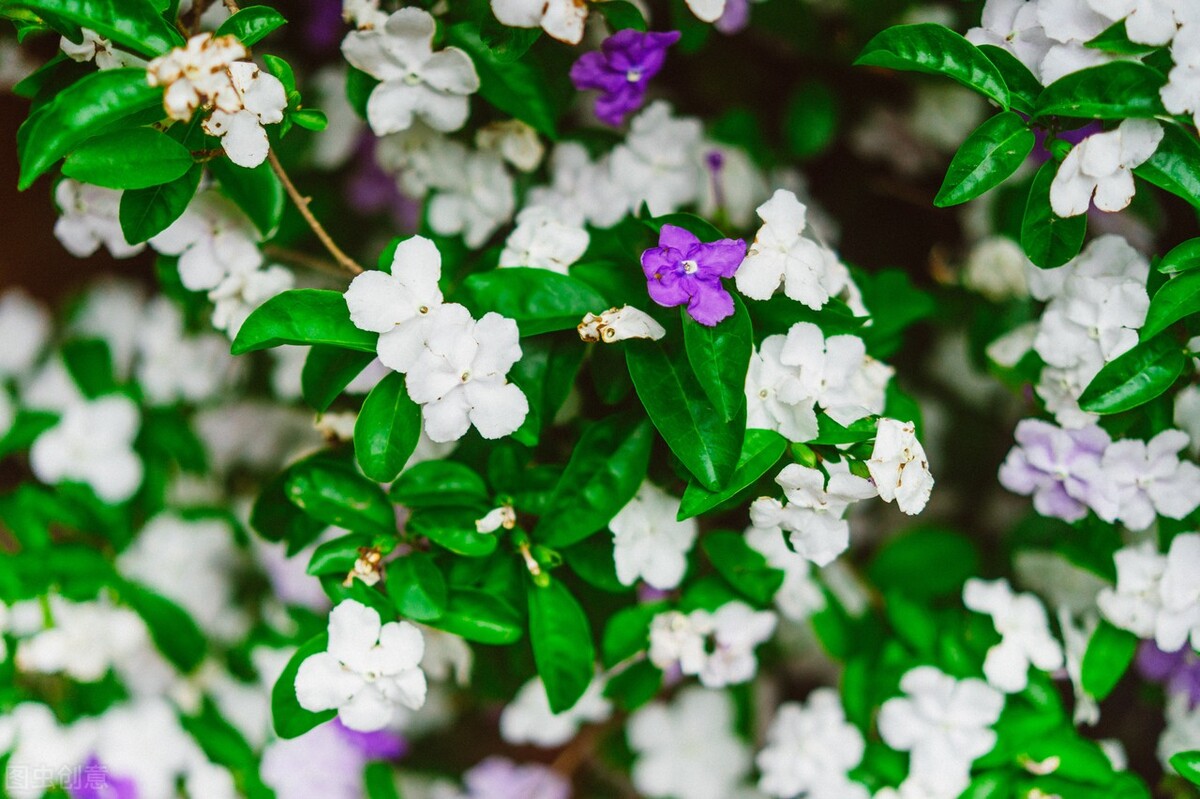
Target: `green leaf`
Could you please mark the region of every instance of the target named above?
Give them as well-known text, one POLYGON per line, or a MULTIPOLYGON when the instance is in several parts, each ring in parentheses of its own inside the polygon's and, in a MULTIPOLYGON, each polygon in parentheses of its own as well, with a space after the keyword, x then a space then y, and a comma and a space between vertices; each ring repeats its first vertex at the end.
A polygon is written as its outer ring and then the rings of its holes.
POLYGON ((946 76, 993 99, 1006 109, 1010 103, 1010 93, 999 71, 988 58, 962 36, 940 25, 929 23, 892 26, 876 35, 866 46, 855 62, 855 66, 874 66, 946 76))
POLYGON ((122 193, 119 208, 119 219, 124 237, 128 243, 134 244, 146 241, 165 230, 181 216, 197 191, 202 173, 202 167, 196 164, 180 177, 167 183, 142 189, 129 190, 122 193))
POLYGON ((509 372, 508 379, 522 390, 529 402, 529 411, 522 425, 513 435, 514 439, 528 446, 534 446, 539 442, 542 430, 553 422, 555 416, 571 390, 586 350, 581 346, 577 334, 565 333, 561 335, 535 337, 522 343, 522 357, 509 372))
POLYGON ((1105 365, 1083 392, 1079 399, 1080 409, 1091 413, 1112 414, 1135 408, 1159 396, 1172 386, 1183 370, 1187 360, 1179 344, 1169 334, 1163 334, 1139 344, 1105 365))
POLYGON ((1052 115, 1082 118, 1108 119, 1149 118, 1165 114, 1159 93, 1166 80, 1161 73, 1137 61, 1120 60, 1084 69, 1068 74, 1046 87, 1038 99, 1035 116, 1039 118, 1052 115))
POLYGON ((720 491, 712 492, 696 481, 690 481, 683 495, 678 516, 679 520, 695 517, 719 506, 752 485, 779 461, 787 447, 787 441, 775 431, 756 429, 748 429, 746 434, 741 453, 733 474, 728 482, 720 491))
POLYGON ((431 541, 456 554, 466 557, 486 557, 496 550, 499 539, 495 533, 480 533, 475 526, 476 520, 482 516, 482 512, 454 507, 426 509, 413 512, 405 526, 408 533, 427 537, 431 541))
POLYGON ((62 347, 63 361, 74 382, 87 399, 93 399, 113 391, 116 385, 111 354, 107 343, 100 339, 76 339, 65 342, 62 347))
POLYGON ((19 189, 25 190, 60 159, 102 129, 124 118, 154 108, 161 103, 162 89, 148 85, 145 69, 121 68, 88 74, 59 92, 51 101, 22 125, 19 135, 21 140, 19 189))
POLYGON ((486 101, 500 110, 528 124, 551 139, 557 139, 556 124, 557 111, 546 80, 525 61, 504 62, 482 41, 477 26, 470 22, 455 24, 447 30, 447 42, 462 49, 472 58, 481 82, 479 93, 486 101))
POLYGON ((558 550, 564 562, 585 582, 603 591, 610 593, 622 593, 634 590, 635 586, 622 584, 616 572, 612 537, 595 535, 564 549, 558 550))
POLYGON ((1111 693, 1132 662, 1138 646, 1138 637, 1132 633, 1117 628, 1102 619, 1088 642, 1082 661, 1081 688, 1100 702, 1111 693))
POLYGON ((871 416, 854 421, 848 426, 843 426, 823 412, 818 412, 817 416, 818 426, 818 433, 816 438, 804 443, 815 445, 830 445, 851 444, 872 441, 877 434, 878 417, 871 416))
POLYGON ((681 311, 685 346, 688 360, 700 385, 722 420, 732 425, 744 427, 747 409, 745 382, 753 347, 753 331, 749 315, 742 301, 736 295, 732 295, 735 307, 734 315, 713 326, 705 326, 695 321, 685 312, 681 311))
POLYGON ((232 345, 232 353, 237 355, 287 344, 321 344, 375 354, 377 334, 361 330, 352 324, 343 294, 334 290, 296 289, 283 292, 268 300, 251 313, 240 329, 232 345))
POLYGON ((615 32, 626 29, 631 29, 645 32, 647 28, 646 21, 638 8, 626 0, 609 0, 594 7, 603 15, 611 31, 615 32))
POLYGON ((941 208, 963 203, 975 198, 996 187, 1014 173, 1031 153, 1037 138, 1022 118, 1016 113, 1010 111, 1000 113, 985 122, 971 134, 955 154, 934 204, 941 208))
POLYGON ((660 670, 647 660, 643 660, 631 664, 608 678, 604 691, 604 696, 612 700, 625 711, 633 711, 651 701, 658 694, 662 687, 664 676, 660 670))
POLYGON ((264 237, 271 237, 277 229, 282 218, 286 200, 283 186, 267 161, 252 169, 237 166, 227 159, 219 158, 206 162, 210 171, 220 184, 226 195, 236 203, 247 215, 264 237))
POLYGON ((1200 785, 1200 750, 1178 752, 1170 757, 1169 762, 1176 772, 1194 785, 1200 785))
POLYGON ((746 426, 724 422, 698 382, 673 335, 659 341, 629 341, 626 347, 627 365, 637 393, 652 421, 672 451, 705 488, 714 492, 722 489, 731 479, 741 452, 746 426))
POLYGON ((683 212, 677 212, 643 220, 646 226, 656 233, 660 233, 663 226, 670 225, 682 228, 693 234, 703 242, 715 242, 728 238, 717 227, 707 220, 694 214, 683 212))
POLYGON ((141 189, 174 181, 187 173, 193 165, 191 153, 182 145, 162 132, 148 127, 117 131, 92 138, 68 155, 62 168, 64 174, 82 182, 114 189, 141 189))
POLYGON ((414 510, 428 508, 469 506, 475 508, 485 508, 489 502, 489 494, 484 479, 471 468, 458 462, 442 460, 431 460, 415 464, 403 472, 390 488, 390 496, 397 503, 414 510))
POLYGON ((301 663, 311 655, 326 651, 328 644, 328 633, 322 632, 305 643, 294 654, 273 686, 271 694, 271 710, 273 727, 279 738, 288 739, 297 737, 317 726, 333 719, 337 714, 337 710, 328 710, 317 713, 306 710, 300 706, 296 697, 294 683, 301 663))
POLYGON ((467 640, 488 645, 507 645, 518 641, 523 633, 521 616, 505 602, 483 591, 471 590, 456 590, 451 592, 445 612, 438 618, 430 621, 429 626, 458 635, 467 640))
POLYGON ((375 358, 374 352, 348 351, 339 347, 320 345, 313 345, 306 358, 301 377, 302 392, 306 402, 318 412, 324 413, 343 391, 375 358))
POLYGON ((645 420, 626 414, 616 414, 593 424, 582 435, 533 534, 537 540, 551 547, 565 547, 582 540, 604 527, 622 507, 632 499, 646 476, 653 436, 645 420))
POLYGON ((1155 294, 1151 301, 1144 324, 1140 331, 1140 339, 1147 340, 1154 337, 1176 322, 1200 311, 1200 272, 1188 272, 1179 275, 1163 284, 1155 294))
POLYGON ((1195 208, 1200 209, 1200 145, 1193 134, 1186 132, 1175 125, 1164 125, 1164 137, 1154 154, 1145 162, 1134 169, 1134 174, 1150 183, 1187 201, 1195 208))
POLYGON ((363 775, 363 784, 365 791, 366 799, 403 799, 398 792, 394 770, 392 765, 384 761, 376 761, 367 763, 363 775))
POLYGON ((979 46, 979 50, 996 66, 1009 89, 1012 107, 1015 110, 1028 115, 1032 114, 1035 108, 1037 99, 1043 90, 1042 84, 1025 65, 1010 52, 997 46, 984 44, 979 46))
POLYGON ((1038 171, 1031 186, 1021 228, 1021 244, 1026 254, 1035 265, 1044 268, 1053 268, 1065 264, 1079 253, 1086 233, 1087 215, 1064 218, 1054 213, 1050 203, 1050 186, 1056 174, 1058 164, 1049 160, 1038 171))
POLYGON ((289 553, 294 554, 316 539, 325 528, 325 524, 305 514, 288 499, 285 489, 287 472, 283 472, 264 485, 255 501, 250 517, 250 526, 267 541, 287 541, 289 553))
POLYGON ((464 304, 478 317, 487 312, 494 311, 517 322, 523 337, 554 331, 574 329, 588 312, 598 313, 608 306, 603 297, 582 281, 544 269, 525 267, 510 267, 473 274, 463 282, 464 304))
POLYGON ((296 89, 296 81, 294 71, 289 63, 284 59, 276 55, 268 54, 263 56, 264 64, 267 72, 276 77, 283 84, 286 94, 290 96, 296 89))
POLYGON ((394 509, 379 486, 354 472, 348 467, 329 462, 310 459, 299 463, 288 469, 285 487, 288 498, 305 513, 325 523, 342 527, 352 531, 391 537, 396 534, 396 522, 394 509))
POLYGON ((1086 47, 1110 53, 1121 55, 1142 55, 1155 51, 1156 47, 1131 41, 1128 36, 1125 20, 1122 19, 1113 24, 1085 44, 1086 47))
POLYGON ((227 18, 216 30, 215 36, 233 35, 246 46, 252 46, 286 23, 286 19, 276 10, 264 5, 256 5, 244 8, 227 18))
POLYGON ((1158 271, 1164 273, 1178 273, 1192 270, 1200 267, 1200 238, 1195 238, 1184 242, 1170 250, 1157 265, 1158 271))
POLYGON ((326 114, 318 109, 310 108, 301 108, 289 113, 289 117, 293 123, 302 128, 315 132, 320 132, 325 130, 328 126, 328 118, 326 114))
POLYGON ((389 482, 396 478, 415 449, 420 435, 422 418, 420 406, 409 398, 404 382, 404 376, 392 371, 370 391, 357 418, 354 430, 354 444, 357 461, 366 476, 378 482, 389 482))
POLYGON ((580 604, 561 581, 552 580, 548 586, 540 587, 531 583, 528 588, 530 638, 537 670, 543 681, 552 713, 560 713, 572 708, 586 690, 593 679, 595 668, 595 651, 589 623, 580 604))
POLYGON ((872 583, 882 590, 901 593, 916 599, 930 599, 954 596, 960 593, 963 585, 968 578, 978 573, 980 557, 973 543, 963 535, 943 528, 924 527, 903 534, 888 541, 881 549, 869 565, 867 571, 872 583))
POLYGON ((701 541, 701 547, 717 571, 730 585, 761 606, 769 605, 783 583, 784 573, 768 565, 765 557, 748 545, 741 534, 727 531, 718 531, 705 535, 701 541))
POLYGON ((602 641, 602 661, 605 668, 609 669, 647 649, 649 644, 649 628, 654 616, 664 610, 664 602, 640 604, 624 608, 611 616, 605 628, 602 641))
POLYGON ((14 5, 42 12, 47 12, 87 28, 140 55, 151 57, 159 55, 170 49, 184 44, 184 39, 158 12, 148 0, 18 0, 14 5))
POLYGON ((316 547, 306 567, 306 573, 313 576, 335 575, 344 576, 351 571, 358 560, 360 548, 371 546, 372 536, 360 533, 348 533, 324 542, 316 547))
POLYGON ((812 158, 828 150, 835 140, 838 132, 839 116, 838 100, 832 88, 824 83, 810 81, 803 84, 790 95, 784 114, 784 140, 790 155, 798 159, 812 158))
POLYGON ((445 613, 448 601, 448 593, 445 577, 429 555, 422 552, 414 552, 390 562, 387 567, 386 585, 396 609, 401 615, 422 622, 434 621, 445 613))
POLYGON ((139 585, 126 582, 121 589, 121 596, 143 619, 157 648, 171 663, 184 672, 190 672, 203 661, 206 651, 206 637, 189 614, 172 601, 139 585))

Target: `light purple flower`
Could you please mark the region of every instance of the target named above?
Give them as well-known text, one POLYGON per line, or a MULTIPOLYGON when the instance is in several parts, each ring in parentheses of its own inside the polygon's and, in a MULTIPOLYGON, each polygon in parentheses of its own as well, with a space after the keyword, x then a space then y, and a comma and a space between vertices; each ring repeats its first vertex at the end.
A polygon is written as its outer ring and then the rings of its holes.
POLYGON ((673 307, 686 304, 688 312, 695 321, 706 326, 713 326, 734 313, 733 298, 721 283, 721 278, 732 278, 745 257, 746 245, 742 239, 725 239, 705 244, 686 229, 669 224, 662 227, 658 247, 646 250, 640 259, 648 282, 649 296, 662 307, 673 307))
POLYGON ((397 733, 387 728, 371 732, 362 732, 350 729, 342 724, 339 719, 334 719, 332 723, 337 729, 340 736, 368 760, 390 760, 398 758, 407 752, 408 746, 406 740, 397 733))
POLYGON ((602 92, 595 104, 596 115, 601 121, 614 126, 620 126, 627 115, 641 106, 644 100, 649 81, 660 71, 665 61, 667 48, 680 39, 679 31, 659 32, 640 32, 630 28, 617 32, 603 41, 601 51, 585 52, 570 69, 570 76, 577 90, 597 89, 602 92))
POLYGON ((999 472, 999 480, 1003 486, 1014 493, 1033 496, 1034 507, 1040 514, 1070 522, 1085 518, 1090 507, 1103 517, 1115 508, 1115 500, 1110 491, 1106 491, 1100 468, 1101 459, 1111 440, 1105 431, 1096 426, 1075 430, 1064 430, 1052 424, 1037 419, 1025 419, 1018 424, 1014 436, 1018 444, 1009 453, 999 472))
POLYGON ((407 747, 399 734, 387 731, 366 734, 350 731, 335 720, 318 726, 298 737, 273 741, 264 750, 261 767, 262 778, 279 799, 308 799, 315 796, 324 799, 360 799, 364 796, 362 775, 364 766, 373 759, 390 759, 407 747))
POLYGON ((1190 706, 1194 708, 1200 703, 1200 657, 1187 645, 1177 651, 1169 653, 1159 649, 1153 640, 1144 640, 1139 649, 1136 662, 1138 670, 1145 679, 1152 682, 1165 684, 1169 694, 1183 694, 1189 697, 1190 706))
POLYGON ((570 784, 565 778, 541 764, 518 765, 502 757, 489 757, 478 764, 464 775, 464 782, 470 799, 568 799, 571 792, 570 784))
POLYGON ((85 763, 80 773, 68 781, 67 788, 71 799, 138 799, 137 783, 131 778, 121 777, 111 774, 94 754, 85 763))
POLYGON ((721 34, 730 35, 740 32, 749 25, 750 15, 750 0, 727 0, 724 11, 713 25, 721 34))

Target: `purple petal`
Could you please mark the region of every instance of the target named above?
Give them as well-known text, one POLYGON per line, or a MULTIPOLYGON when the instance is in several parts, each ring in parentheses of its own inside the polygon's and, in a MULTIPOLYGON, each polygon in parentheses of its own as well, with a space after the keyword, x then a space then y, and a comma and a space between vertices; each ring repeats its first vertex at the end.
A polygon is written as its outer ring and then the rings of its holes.
POLYGON ((626 116, 641 107, 645 96, 645 84, 625 81, 617 90, 604 93, 596 101, 594 107, 597 118, 609 125, 617 127, 622 124, 626 116))
POLYGON ((700 245, 696 260, 702 276, 732 277, 745 258, 746 250, 745 241, 738 239, 724 239, 719 241, 700 245))
POLYGON ((648 278, 647 287, 648 293, 652 300, 663 307, 673 307, 687 303, 692 300, 695 293, 695 281, 688 276, 680 275, 677 271, 663 272, 659 278, 648 278))
POLYGON ((602 89, 606 87, 605 79, 612 77, 613 73, 609 69, 603 54, 596 52, 587 52, 580 56, 570 68, 570 77, 577 90, 596 89, 602 89))
POLYGON ((674 225, 666 224, 660 229, 659 246, 672 248, 682 254, 682 257, 686 257, 690 250, 700 244, 699 239, 688 230, 674 225))
POLYGON ((718 284, 703 283, 699 284, 699 290, 694 293, 688 305, 687 311, 695 321, 710 328, 734 313, 734 301, 728 291, 718 284))
POLYGON ((649 280, 657 279, 661 276, 670 273, 674 274, 680 271, 680 263, 683 259, 683 253, 679 250, 664 246, 661 246, 644 251, 641 257, 641 262, 645 277, 649 280))

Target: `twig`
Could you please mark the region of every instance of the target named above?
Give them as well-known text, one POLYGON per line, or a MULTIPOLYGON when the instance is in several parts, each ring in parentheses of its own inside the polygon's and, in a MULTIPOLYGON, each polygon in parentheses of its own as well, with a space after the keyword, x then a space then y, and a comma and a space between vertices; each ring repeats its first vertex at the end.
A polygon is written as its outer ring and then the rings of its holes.
POLYGON ((553 761, 550 768, 564 777, 570 778, 584 763, 588 761, 593 753, 597 740, 599 728, 592 726, 584 728, 560 754, 553 761))
MULTIPOLYGON (((268 155, 269 163, 281 181, 286 191, 309 226, 326 249, 342 269, 356 275, 364 272, 363 268, 342 250, 333 240, 325 229, 308 208, 311 199, 300 194, 281 164, 275 152, 271 150, 268 155)), ((233 0, 226 0, 227 5, 234 4, 233 0)))
POLYGON ((335 263, 326 259, 303 252, 267 243, 263 248, 263 253, 269 257, 295 265, 307 268, 344 279, 345 272, 335 263))

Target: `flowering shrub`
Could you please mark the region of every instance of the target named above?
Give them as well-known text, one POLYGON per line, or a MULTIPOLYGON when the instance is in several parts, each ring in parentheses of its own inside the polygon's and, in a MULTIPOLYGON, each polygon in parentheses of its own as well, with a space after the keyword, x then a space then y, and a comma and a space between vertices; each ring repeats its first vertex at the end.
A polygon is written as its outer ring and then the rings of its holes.
POLYGON ((0 75, 30 107, 16 139, 20 186, 53 193, 56 235, 70 255, 141 259, 154 273, 139 283, 99 280, 55 316, 17 287, 0 294, 0 544, 0 749, 7 797, 564 799, 575 797, 901 799, 1199 796, 1200 776, 1200 388, 1193 386, 1200 347, 1200 174, 1200 5, 1192 0, 987 0, 976 8, 766 0, 469 0, 404 4, 383 0, 240 6, 235 0, 0 0, 18 42, 58 47, 36 68, 6 39, 0 75), (888 219, 946 218, 962 205, 961 231, 936 243, 926 271, 889 267, 888 219), (881 191, 913 208, 847 209, 839 226, 799 170, 825 163, 850 190, 881 191), (858 264, 841 254, 875 238, 884 256, 858 264), (847 165, 875 161, 866 187, 842 177, 847 165))

